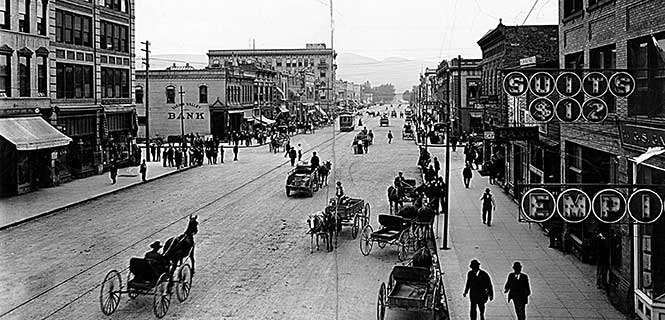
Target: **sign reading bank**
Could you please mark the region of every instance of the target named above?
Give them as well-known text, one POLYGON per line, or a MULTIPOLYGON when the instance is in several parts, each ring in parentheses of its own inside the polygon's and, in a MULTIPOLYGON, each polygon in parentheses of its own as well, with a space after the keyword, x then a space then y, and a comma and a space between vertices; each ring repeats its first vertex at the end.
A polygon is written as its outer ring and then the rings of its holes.
POLYGON ((575 188, 565 189, 556 196, 551 192, 543 188, 534 188, 527 191, 520 201, 522 214, 531 222, 541 223, 547 221, 557 214, 567 223, 579 223, 584 221, 592 214, 600 221, 604 223, 616 223, 622 220, 627 214, 637 223, 648 224, 657 221, 663 213, 663 199, 658 193, 648 189, 640 189, 633 192, 627 200, 623 193, 615 189, 605 189, 598 192, 592 197, 582 190, 575 188))
POLYGON ((151 106, 150 126, 151 134, 164 137, 173 136, 179 136, 181 133, 181 124, 183 125, 185 134, 194 133, 198 133, 202 135, 210 134, 210 112, 208 107, 203 107, 194 103, 185 103, 182 108, 179 104, 174 104, 151 106))

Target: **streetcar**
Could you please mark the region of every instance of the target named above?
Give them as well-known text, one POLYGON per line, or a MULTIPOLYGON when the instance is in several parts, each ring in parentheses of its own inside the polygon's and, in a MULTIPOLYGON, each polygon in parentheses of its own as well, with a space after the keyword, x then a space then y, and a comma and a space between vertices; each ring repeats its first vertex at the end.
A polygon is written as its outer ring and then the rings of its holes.
POLYGON ((355 128, 355 117, 353 113, 349 112, 343 112, 339 114, 339 121, 340 131, 353 131, 355 128))

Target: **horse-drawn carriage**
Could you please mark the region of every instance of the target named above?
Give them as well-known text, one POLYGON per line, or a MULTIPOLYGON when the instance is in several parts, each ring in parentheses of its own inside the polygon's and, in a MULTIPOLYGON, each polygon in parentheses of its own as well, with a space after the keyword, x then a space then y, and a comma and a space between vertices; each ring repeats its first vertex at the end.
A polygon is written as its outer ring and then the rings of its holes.
POLYGON ((445 295, 441 273, 438 267, 438 263, 436 255, 432 255, 432 267, 428 268, 415 266, 404 266, 400 265, 394 266, 390 274, 387 285, 384 281, 380 287, 377 302, 377 319, 383 320, 386 312, 386 308, 408 310, 414 310, 416 309, 431 312, 432 319, 437 319, 437 315, 447 313, 446 307, 443 301, 445 295))
POLYGON ((288 198, 292 191, 295 192, 301 191, 306 193, 310 198, 319 188, 319 178, 318 171, 313 169, 311 165, 302 163, 298 163, 296 167, 289 172, 286 182, 286 194, 288 198))
POLYGON ((346 226, 351 226, 351 234, 353 239, 356 239, 359 230, 369 224, 371 213, 371 208, 369 203, 367 203, 362 199, 343 197, 339 202, 335 199, 331 199, 330 203, 325 209, 327 213, 337 213, 337 226, 336 230, 338 234, 341 230, 343 225, 346 226))
POLYGON ((376 242, 380 248, 384 248, 388 245, 394 246, 398 246, 398 257, 401 262, 406 259, 409 247, 411 242, 409 229, 411 225, 409 221, 399 216, 383 214, 379 214, 378 219, 381 226, 380 230, 374 231, 371 225, 367 224, 362 230, 360 240, 360 250, 363 255, 366 256, 370 254, 374 243, 376 242))
POLYGON ((122 294, 127 294, 130 299, 135 299, 140 295, 153 295, 153 312, 158 319, 165 316, 169 308, 174 286, 178 301, 183 302, 189 297, 194 273, 194 236, 198 231, 197 217, 190 215, 188 226, 184 233, 179 236, 168 239, 165 244, 162 264, 155 260, 142 258, 131 258, 129 264, 125 287, 123 286, 121 271, 114 269, 107 273, 101 285, 99 299, 101 311, 106 315, 110 315, 117 310, 122 294))
POLYGON ((421 197, 418 193, 416 185, 417 185, 416 179, 404 179, 400 190, 394 186, 389 186, 387 192, 389 202, 390 212, 392 214, 397 212, 399 207, 403 207, 404 203, 414 204, 415 201, 421 197))
POLYGON ((410 123, 405 123, 402 132, 402 139, 405 140, 414 140, 415 138, 414 132, 410 123))

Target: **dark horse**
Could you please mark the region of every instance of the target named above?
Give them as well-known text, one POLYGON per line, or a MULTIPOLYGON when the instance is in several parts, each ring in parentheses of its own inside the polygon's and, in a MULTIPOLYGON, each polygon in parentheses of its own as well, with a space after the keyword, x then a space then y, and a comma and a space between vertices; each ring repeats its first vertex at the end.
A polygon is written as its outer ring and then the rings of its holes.
POLYGON ((163 249, 165 259, 172 265, 168 274, 173 275, 177 266, 181 264, 186 257, 189 257, 191 261, 192 275, 193 276, 195 272, 194 248, 195 248, 194 236, 198 231, 198 225, 197 216, 190 215, 187 227, 184 233, 176 237, 172 237, 167 240, 163 249))
POLYGON ((319 188, 323 187, 324 183, 327 187, 328 185, 328 177, 330 173, 332 167, 332 163, 330 161, 326 161, 324 165, 323 166, 319 166, 317 170, 318 172, 319 178, 318 180, 319 184, 319 188))
POLYGON ((401 208, 403 207, 403 196, 399 190, 393 186, 389 186, 387 190, 387 192, 389 203, 390 209, 390 213, 396 212, 401 208), (393 210, 394 207, 394 212, 393 210))

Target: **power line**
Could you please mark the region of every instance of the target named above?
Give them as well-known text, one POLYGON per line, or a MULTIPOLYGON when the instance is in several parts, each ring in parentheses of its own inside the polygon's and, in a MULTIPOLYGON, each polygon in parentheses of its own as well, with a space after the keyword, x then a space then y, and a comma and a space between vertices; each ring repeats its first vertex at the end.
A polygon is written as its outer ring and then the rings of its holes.
POLYGON ((523 25, 524 25, 529 17, 533 11, 539 0, 535 0, 533 5, 525 18, 522 24, 523 25))

